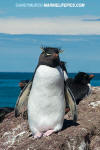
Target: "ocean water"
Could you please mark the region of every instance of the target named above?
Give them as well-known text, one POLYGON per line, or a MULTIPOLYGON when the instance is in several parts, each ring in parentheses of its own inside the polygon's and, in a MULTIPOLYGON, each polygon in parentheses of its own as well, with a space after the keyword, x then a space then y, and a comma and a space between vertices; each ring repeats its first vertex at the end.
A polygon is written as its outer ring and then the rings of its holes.
MULTIPOLYGON (((0 107, 14 107, 16 103, 16 101, 20 92, 19 83, 22 80, 29 80, 31 79, 33 74, 31 73, 8 73, 4 72, 6 73, 1 72, 0 75, 0 107)), ((100 86, 100 73, 94 73, 95 76, 91 82, 91 85, 94 86, 100 86)), ((69 73, 69 77, 73 77, 77 74, 73 73, 69 73)))

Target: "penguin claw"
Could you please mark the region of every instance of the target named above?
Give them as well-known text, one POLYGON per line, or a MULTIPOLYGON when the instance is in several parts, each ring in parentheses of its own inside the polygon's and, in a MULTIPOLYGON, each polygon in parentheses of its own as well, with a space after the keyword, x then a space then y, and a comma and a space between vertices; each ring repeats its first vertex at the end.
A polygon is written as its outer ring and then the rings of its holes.
POLYGON ((39 132, 35 134, 34 137, 35 139, 40 138, 42 137, 42 133, 39 132))
POLYGON ((49 130, 47 131, 42 135, 45 137, 50 135, 55 131, 53 130, 49 130))

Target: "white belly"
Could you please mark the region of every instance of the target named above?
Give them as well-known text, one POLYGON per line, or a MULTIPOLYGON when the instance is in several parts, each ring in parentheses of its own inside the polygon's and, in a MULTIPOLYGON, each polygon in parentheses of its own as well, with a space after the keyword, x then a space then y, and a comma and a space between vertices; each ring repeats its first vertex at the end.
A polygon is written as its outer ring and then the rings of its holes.
POLYGON ((34 134, 35 130, 44 131, 51 129, 57 128, 57 126, 61 126, 60 128, 62 127, 64 118, 65 111, 65 107, 64 88, 64 76, 62 71, 60 67, 54 68, 43 65, 40 65, 35 74, 33 82, 31 91, 29 96, 28 105, 28 117, 30 129, 31 129, 34 134))

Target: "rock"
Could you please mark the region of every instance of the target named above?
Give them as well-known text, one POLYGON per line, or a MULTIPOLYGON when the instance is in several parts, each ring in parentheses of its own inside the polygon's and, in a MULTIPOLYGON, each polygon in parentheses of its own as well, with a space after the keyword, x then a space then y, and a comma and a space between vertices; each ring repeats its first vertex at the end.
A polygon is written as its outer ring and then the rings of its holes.
POLYGON ((93 91, 91 95, 79 103, 78 108, 78 120, 76 124, 74 124, 71 120, 71 115, 70 113, 66 115, 65 116, 64 126, 62 130, 60 132, 52 134, 51 136, 47 137, 43 137, 39 139, 34 139, 29 130, 28 124, 27 120, 24 120, 21 116, 17 118, 14 117, 14 111, 6 115, 4 119, 0 124, 0 150, 100 150, 100 103, 97 101, 100 101, 100 87, 93 87, 92 89, 93 91))
POLYGON ((13 111, 14 109, 15 108, 5 107, 4 108, 0 108, 0 122, 2 122, 2 121, 5 117, 5 115, 13 111))

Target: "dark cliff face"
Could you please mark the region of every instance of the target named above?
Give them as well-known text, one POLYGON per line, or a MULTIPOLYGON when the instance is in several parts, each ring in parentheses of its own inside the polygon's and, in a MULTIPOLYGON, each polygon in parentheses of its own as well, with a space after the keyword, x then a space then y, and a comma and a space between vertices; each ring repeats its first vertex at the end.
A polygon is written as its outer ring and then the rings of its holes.
POLYGON ((31 132, 29 130, 27 120, 23 120, 21 116, 17 118, 14 117, 14 112, 8 113, 5 117, 0 124, 0 150, 35 150, 72 150, 70 149, 79 150, 99 150, 100 148, 100 87, 93 87, 92 90, 92 94, 88 97, 81 101, 79 105, 78 106, 78 120, 77 124, 74 124, 71 120, 71 115, 69 112, 65 117, 64 126, 61 132, 55 133, 48 137, 43 137, 40 139, 35 139, 31 136, 31 132))

